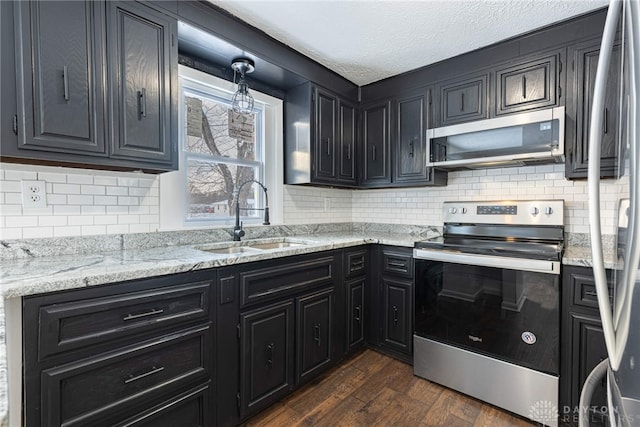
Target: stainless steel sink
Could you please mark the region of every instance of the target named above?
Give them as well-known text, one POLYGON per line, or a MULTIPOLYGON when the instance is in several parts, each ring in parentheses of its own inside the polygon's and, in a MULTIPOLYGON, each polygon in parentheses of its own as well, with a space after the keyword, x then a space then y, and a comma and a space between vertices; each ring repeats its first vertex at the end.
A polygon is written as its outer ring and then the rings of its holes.
POLYGON ((221 254, 229 254, 244 253, 248 252, 255 253, 260 250, 245 246, 231 246, 229 247, 207 248, 197 248, 199 250, 212 253, 221 254))
POLYGON ((292 242, 286 241, 280 242, 262 243, 248 244, 248 247, 256 249, 265 250, 281 248, 294 247, 304 246, 303 243, 292 242))

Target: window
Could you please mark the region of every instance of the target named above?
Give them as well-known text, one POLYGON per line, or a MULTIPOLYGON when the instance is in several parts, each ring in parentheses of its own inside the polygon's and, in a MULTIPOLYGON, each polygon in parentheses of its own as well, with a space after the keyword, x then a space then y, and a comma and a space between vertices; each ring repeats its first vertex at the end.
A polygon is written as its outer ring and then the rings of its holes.
POLYGON ((267 201, 261 186, 253 181, 258 181, 268 188, 269 205, 272 223, 279 218, 279 202, 282 184, 276 178, 282 175, 282 101, 250 90, 256 101, 253 115, 244 115, 233 112, 231 108, 231 98, 236 87, 231 83, 180 65, 180 171, 161 175, 161 223, 163 229, 197 226, 219 226, 232 224, 235 218, 235 204, 238 199, 242 221, 246 224, 263 222, 263 210, 267 201), (182 201, 181 206, 177 206, 176 191, 181 194, 182 201))

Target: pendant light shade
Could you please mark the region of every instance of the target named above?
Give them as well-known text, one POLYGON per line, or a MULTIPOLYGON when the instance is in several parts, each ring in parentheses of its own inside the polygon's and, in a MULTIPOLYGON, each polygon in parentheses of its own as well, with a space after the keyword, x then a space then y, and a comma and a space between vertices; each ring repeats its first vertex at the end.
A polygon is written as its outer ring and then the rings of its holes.
POLYGON ((235 112, 246 114, 252 113, 254 105, 254 99, 248 91, 248 86, 245 80, 245 75, 254 71, 254 62, 247 58, 237 58, 232 61, 231 67, 234 71, 240 74, 237 85, 237 89, 232 98, 232 107, 235 112))

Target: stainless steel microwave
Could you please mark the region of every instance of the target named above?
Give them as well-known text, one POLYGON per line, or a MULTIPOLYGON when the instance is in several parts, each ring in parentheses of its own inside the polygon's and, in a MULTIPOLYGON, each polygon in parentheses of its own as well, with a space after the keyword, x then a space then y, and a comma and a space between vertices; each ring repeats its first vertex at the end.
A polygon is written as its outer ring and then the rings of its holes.
POLYGON ((560 162, 564 160, 564 133, 565 111, 564 107, 553 108, 437 128, 427 130, 427 166, 450 170, 548 163, 560 162))

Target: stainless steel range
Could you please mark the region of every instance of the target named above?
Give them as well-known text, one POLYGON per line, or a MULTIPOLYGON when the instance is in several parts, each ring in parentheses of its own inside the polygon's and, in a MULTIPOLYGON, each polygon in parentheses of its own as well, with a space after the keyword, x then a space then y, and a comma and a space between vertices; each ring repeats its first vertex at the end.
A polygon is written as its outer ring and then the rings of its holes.
POLYGON ((442 237, 416 243, 414 251, 415 265, 415 305, 414 374, 420 376, 547 425, 558 425, 554 410, 558 407, 560 266, 563 249, 564 201, 545 201, 444 202, 444 232, 442 237))

